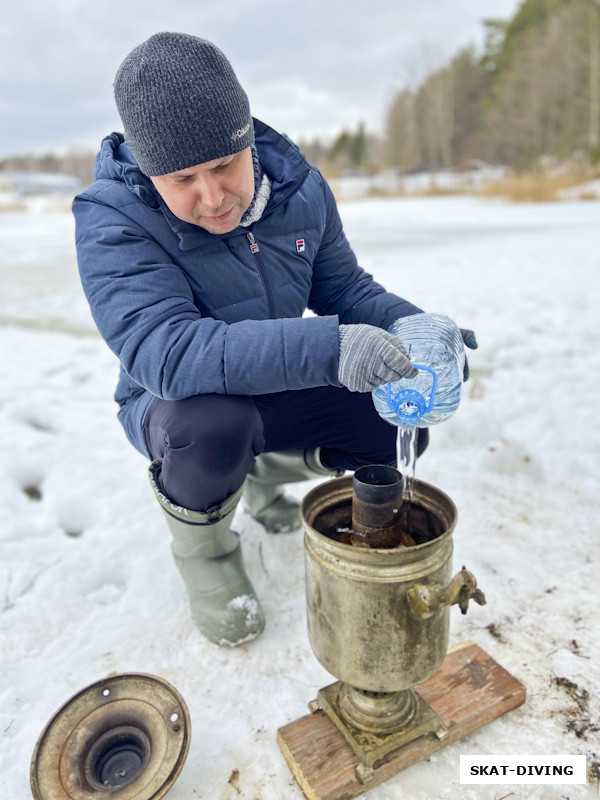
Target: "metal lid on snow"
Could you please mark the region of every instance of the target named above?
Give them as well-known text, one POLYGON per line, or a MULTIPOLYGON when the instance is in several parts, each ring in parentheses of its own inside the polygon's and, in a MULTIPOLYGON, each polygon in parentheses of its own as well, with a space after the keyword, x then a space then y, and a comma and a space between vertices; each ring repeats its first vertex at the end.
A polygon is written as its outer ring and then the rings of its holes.
POLYGON ((32 757, 30 775, 31 791, 36 800, 157 800, 165 795, 179 776, 189 750, 191 731, 189 712, 183 699, 174 687, 161 678, 141 673, 113 674, 87 687, 75 695, 56 712, 40 735, 32 757))

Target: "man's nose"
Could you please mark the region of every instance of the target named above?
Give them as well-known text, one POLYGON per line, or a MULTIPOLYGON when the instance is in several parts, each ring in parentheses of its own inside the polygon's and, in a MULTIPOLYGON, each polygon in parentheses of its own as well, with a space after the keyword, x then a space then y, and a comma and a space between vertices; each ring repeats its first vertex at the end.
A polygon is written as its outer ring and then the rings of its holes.
POLYGON ((224 201, 225 195, 218 179, 210 175, 208 176, 203 176, 198 179, 198 192, 201 203, 208 208, 215 210, 219 209, 224 201))

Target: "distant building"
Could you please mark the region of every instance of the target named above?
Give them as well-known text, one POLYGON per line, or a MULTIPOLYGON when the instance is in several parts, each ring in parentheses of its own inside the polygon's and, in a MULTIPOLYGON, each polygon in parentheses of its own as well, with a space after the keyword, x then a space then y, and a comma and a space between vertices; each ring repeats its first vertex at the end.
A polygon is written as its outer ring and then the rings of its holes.
POLYGON ((9 192, 21 197, 54 194, 74 195, 83 188, 81 183, 74 177, 58 173, 15 171, 0 171, 0 192, 9 192))

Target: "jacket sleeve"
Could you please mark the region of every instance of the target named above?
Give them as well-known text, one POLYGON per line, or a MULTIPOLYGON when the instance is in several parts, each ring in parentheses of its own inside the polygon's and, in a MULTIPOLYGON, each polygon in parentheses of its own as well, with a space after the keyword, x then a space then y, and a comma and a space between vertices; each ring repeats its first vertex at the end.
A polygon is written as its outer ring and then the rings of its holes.
POLYGON ((404 299, 386 290, 358 265, 356 257, 345 235, 332 191, 326 181, 320 175, 324 192, 326 212, 326 225, 320 247, 313 266, 313 284, 308 306, 317 314, 323 315, 334 314, 338 316, 340 323, 367 323, 386 329, 399 317, 420 313, 421 309, 404 299))
POLYGON ((123 211, 101 203, 94 196, 83 194, 75 199, 73 209, 76 222, 76 245, 81 281, 96 324, 102 336, 133 381, 156 396, 169 400, 180 399, 202 393, 259 394, 331 384, 337 385, 338 351, 338 321, 335 316, 266 320, 247 320, 230 324, 202 315, 194 303, 192 292, 183 272, 158 243, 123 211))

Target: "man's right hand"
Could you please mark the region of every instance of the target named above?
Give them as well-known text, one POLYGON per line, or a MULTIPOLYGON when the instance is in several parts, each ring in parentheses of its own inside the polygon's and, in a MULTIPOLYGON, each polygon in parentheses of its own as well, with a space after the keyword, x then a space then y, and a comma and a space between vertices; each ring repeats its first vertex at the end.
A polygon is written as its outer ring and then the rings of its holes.
POLYGON ((401 341, 390 333, 374 326, 363 324, 339 325, 340 354, 339 358, 338 379, 340 383, 351 391, 368 392, 389 381, 393 382, 401 378, 414 378, 418 372, 412 365, 409 357, 401 341))

